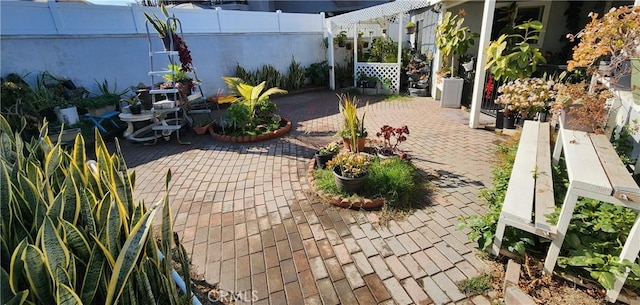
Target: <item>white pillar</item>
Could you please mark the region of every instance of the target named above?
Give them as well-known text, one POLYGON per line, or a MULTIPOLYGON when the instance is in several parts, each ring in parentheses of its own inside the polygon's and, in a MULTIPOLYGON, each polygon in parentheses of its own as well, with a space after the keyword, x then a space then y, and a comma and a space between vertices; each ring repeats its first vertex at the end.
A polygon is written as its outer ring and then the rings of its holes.
POLYGON ((396 90, 396 93, 399 93, 400 78, 402 58, 402 47, 403 43, 402 39, 403 37, 403 13, 399 13, 397 18, 398 22, 398 43, 397 64, 397 72, 395 76, 398 87, 396 90))
MULTIPOLYGON (((327 19, 323 19, 325 20, 325 24, 327 35, 327 49, 328 53, 327 54, 328 58, 327 59, 329 67, 329 84, 331 90, 336 90, 335 81, 335 68, 333 46, 333 39, 331 21, 327 19)), ((322 14, 324 18, 324 13, 322 13, 322 14)))
POLYGON ((353 78, 354 79, 353 86, 357 88, 357 76, 356 78, 357 72, 357 68, 358 64, 357 58, 358 54, 357 49, 358 51, 358 34, 357 36, 358 28, 358 22, 354 22, 352 28, 353 26, 353 33, 352 31, 354 43, 353 44, 353 61, 354 65, 353 69, 354 73, 353 78))
MULTIPOLYGON (((437 82, 437 72, 439 71, 442 64, 441 61, 442 61, 441 56, 441 51, 437 47, 434 51, 431 69, 431 84, 430 88, 431 90, 431 96, 435 98, 437 90, 436 86, 437 82)), ((444 13, 446 12, 446 8, 443 6, 438 16, 438 20, 437 25, 441 24, 443 19, 444 13)))
POLYGON ((486 62, 485 58, 486 48, 488 47, 492 30, 493 22, 496 0, 485 0, 480 38, 478 42, 479 44, 478 57, 476 63, 476 71, 472 95, 471 109, 469 127, 478 129, 479 125, 480 111, 485 80, 485 72, 486 62))

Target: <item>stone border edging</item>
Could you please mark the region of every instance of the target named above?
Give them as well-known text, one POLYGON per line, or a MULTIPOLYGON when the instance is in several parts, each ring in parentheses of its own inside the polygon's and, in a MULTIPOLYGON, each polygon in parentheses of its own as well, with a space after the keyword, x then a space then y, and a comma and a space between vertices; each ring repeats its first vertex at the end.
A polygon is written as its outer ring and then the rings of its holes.
POLYGON ((272 139, 280 137, 290 132, 291 130, 291 122, 289 119, 282 117, 282 121, 283 120, 287 122, 285 126, 271 133, 267 133, 253 136, 231 136, 219 134, 216 133, 213 128, 213 125, 209 127, 209 132, 212 138, 221 141, 226 142, 243 143, 247 143, 263 141, 272 139))
POLYGON ((316 164, 315 158, 312 158, 308 165, 307 178, 308 182, 315 193, 325 201, 329 202, 332 205, 343 208, 355 209, 360 208, 369 210, 378 209, 382 207, 385 203, 385 199, 381 197, 376 199, 362 198, 356 198, 352 199, 348 198, 344 198, 339 196, 334 196, 332 197, 326 194, 315 186, 315 179, 313 176, 313 172, 316 164))

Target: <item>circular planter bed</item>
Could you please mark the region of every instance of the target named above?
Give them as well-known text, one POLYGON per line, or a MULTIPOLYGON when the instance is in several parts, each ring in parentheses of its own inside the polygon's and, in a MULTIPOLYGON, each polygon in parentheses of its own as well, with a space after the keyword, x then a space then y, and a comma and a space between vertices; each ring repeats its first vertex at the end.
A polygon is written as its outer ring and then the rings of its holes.
POLYGON ((385 199, 380 197, 372 199, 368 198, 356 198, 336 196, 331 196, 318 189, 315 185, 315 179, 313 175, 316 160, 313 157, 308 166, 307 179, 315 193, 325 201, 335 206, 344 208, 361 209, 372 210, 376 209, 380 209, 385 203, 385 199))
POLYGON ((280 125, 282 126, 279 129, 269 133, 265 133, 258 135, 243 135, 239 136, 231 135, 226 135, 218 133, 219 127, 216 125, 212 125, 209 127, 209 131, 212 137, 217 140, 225 142, 243 143, 258 142, 280 137, 290 132, 291 128, 291 121, 283 117, 280 125))

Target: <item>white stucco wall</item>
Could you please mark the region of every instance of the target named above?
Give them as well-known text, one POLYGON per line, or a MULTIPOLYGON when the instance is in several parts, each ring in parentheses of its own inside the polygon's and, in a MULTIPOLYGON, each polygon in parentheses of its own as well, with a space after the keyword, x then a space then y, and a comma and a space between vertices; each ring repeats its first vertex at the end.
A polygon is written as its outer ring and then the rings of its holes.
MULTIPOLYGON (((1 37, 1 75, 13 72, 24 74, 31 72, 31 78, 43 71, 48 71, 54 75, 69 78, 77 85, 95 89, 94 79, 101 81, 106 78, 111 83, 116 80, 120 89, 143 82, 150 86, 150 78, 146 75, 150 68, 147 37, 142 35, 89 35, 69 37, 1 37)), ((185 35, 199 78, 203 81, 202 86, 206 94, 214 94, 218 88, 225 88, 221 77, 234 75, 237 62, 246 69, 254 69, 269 63, 281 71, 286 71, 292 58, 306 66, 325 59, 325 52, 320 46, 322 34, 317 34, 241 34, 227 35, 201 34, 185 35)), ((167 64, 166 60, 161 60, 156 63, 156 69, 162 68, 167 64)), ((152 37, 159 42, 159 38, 152 37)))
MULTIPOLYGON (((143 82, 150 86, 151 80, 147 73, 150 69, 148 52, 149 48, 144 22, 143 7, 129 7, 97 6, 58 3, 48 8, 47 3, 17 2, 0 2, 0 11, 2 15, 0 31, 1 76, 13 72, 21 74, 31 73, 26 80, 30 80, 43 71, 48 71, 54 75, 69 78, 77 85, 96 91, 94 79, 116 81, 120 89, 143 82), (91 26, 83 28, 81 20, 90 20, 100 20, 101 27, 91 26), (103 22, 108 17, 118 22, 103 22)), ((281 14, 265 12, 254 12, 199 10, 175 10, 177 16, 183 20, 184 37, 188 45, 205 94, 215 94, 218 88, 225 88, 221 76, 234 75, 237 62, 246 69, 253 70, 269 63, 284 73, 293 58, 306 66, 326 59, 326 51, 321 45, 323 37, 322 16, 314 14, 281 14)), ((153 31, 150 39, 155 45, 154 50, 161 50, 160 40, 153 31)), ((161 58, 154 69, 166 67, 167 61, 161 58)))

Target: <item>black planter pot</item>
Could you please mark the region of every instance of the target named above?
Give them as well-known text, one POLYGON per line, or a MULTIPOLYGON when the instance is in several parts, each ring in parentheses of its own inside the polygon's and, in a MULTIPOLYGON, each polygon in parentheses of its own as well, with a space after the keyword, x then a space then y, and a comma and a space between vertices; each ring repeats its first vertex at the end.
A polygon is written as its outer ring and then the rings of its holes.
POLYGON ((547 122, 549 120, 550 116, 549 112, 545 111, 538 113, 538 120, 541 122, 547 122))
POLYGON ((357 191, 363 186, 365 181, 368 177, 368 173, 363 176, 355 178, 349 178, 341 176, 339 167, 335 167, 333 171, 334 176, 334 180, 338 188, 345 191, 345 192, 352 193, 357 191))
POLYGON ((334 156, 335 155, 319 155, 316 151, 316 154, 314 155, 316 162, 316 167, 324 169, 326 167, 326 163, 331 160, 334 156))
POLYGON ((515 116, 511 116, 509 117, 505 116, 503 119, 503 128, 506 129, 515 129, 516 118, 515 116))
POLYGON ((502 110, 498 110, 496 114, 496 121, 495 126, 496 124, 496 129, 503 129, 504 127, 504 114, 502 110))
POLYGON ((140 105, 133 105, 135 106, 130 106, 129 108, 131 112, 131 114, 141 114, 142 108, 142 106, 140 105))
POLYGON ((136 94, 139 94, 139 97, 142 103, 143 108, 146 110, 151 110, 153 107, 152 101, 152 97, 150 93, 150 89, 138 89, 137 91, 136 89, 136 94))

